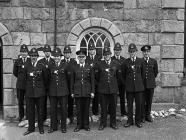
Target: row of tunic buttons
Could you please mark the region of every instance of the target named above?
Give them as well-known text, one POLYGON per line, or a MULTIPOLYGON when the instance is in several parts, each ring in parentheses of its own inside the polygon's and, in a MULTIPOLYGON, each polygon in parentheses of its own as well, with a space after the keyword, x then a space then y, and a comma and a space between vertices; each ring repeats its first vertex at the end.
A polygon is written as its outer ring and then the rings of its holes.
POLYGON ((146 71, 146 79, 149 77, 147 76, 148 74, 148 66, 147 64, 146 71))

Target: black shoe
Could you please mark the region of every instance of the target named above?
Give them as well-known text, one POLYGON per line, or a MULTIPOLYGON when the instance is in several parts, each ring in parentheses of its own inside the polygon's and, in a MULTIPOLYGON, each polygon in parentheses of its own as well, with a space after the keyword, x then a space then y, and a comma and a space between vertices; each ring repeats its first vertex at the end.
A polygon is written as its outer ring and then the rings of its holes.
POLYGON ((153 122, 153 120, 151 116, 148 116, 144 119, 149 122, 153 122))
POLYGON ((76 132, 80 131, 80 127, 76 127, 74 130, 74 132, 76 132))
POLYGON ((145 118, 143 118, 142 121, 142 123, 145 123, 145 118))
POLYGON ((29 134, 35 132, 33 131, 28 131, 30 130, 26 131, 23 135, 25 136, 29 134))
POLYGON ((61 129, 62 134, 63 133, 66 133, 67 132, 65 128, 61 129))
POLYGON ((128 121, 125 125, 124 123, 124 127, 129 127, 134 124, 132 123, 128 123, 128 121))
POLYGON ((41 134, 44 134, 44 130, 39 130, 40 135, 41 134))
POLYGON ((99 130, 101 131, 102 130, 105 128, 103 125, 100 125, 98 129, 99 130))
POLYGON ((84 128, 86 131, 90 131, 90 129, 91 128, 88 127, 84 128))
POLYGON ((110 127, 115 130, 117 130, 119 128, 115 125, 111 125, 110 127))
POLYGON ((57 131, 57 129, 52 129, 51 127, 48 131, 48 133, 54 133, 52 132, 57 131))
POLYGON ((139 128, 143 127, 142 126, 142 124, 140 123, 136 123, 136 126, 139 128))

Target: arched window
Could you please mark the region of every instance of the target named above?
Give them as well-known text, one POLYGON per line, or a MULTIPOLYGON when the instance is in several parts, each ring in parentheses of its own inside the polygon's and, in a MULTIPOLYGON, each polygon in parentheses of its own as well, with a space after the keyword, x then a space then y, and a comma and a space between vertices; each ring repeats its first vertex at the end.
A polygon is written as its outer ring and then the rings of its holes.
POLYGON ((88 56, 88 46, 91 42, 92 43, 95 45, 96 49, 96 54, 100 56, 104 55, 103 54, 102 51, 103 53, 103 49, 106 45, 107 46, 111 48, 111 51, 113 51, 114 43, 114 41, 111 35, 106 31, 100 28, 91 28, 89 29, 84 31, 79 37, 78 42, 77 40, 76 50, 81 50, 79 49, 86 51, 88 56))

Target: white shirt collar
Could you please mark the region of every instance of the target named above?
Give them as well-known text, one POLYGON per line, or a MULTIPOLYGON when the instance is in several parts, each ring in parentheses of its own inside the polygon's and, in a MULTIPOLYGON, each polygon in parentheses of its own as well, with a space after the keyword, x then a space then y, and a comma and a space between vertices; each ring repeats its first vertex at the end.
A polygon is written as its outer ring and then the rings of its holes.
POLYGON ((83 67, 85 66, 85 62, 82 64, 80 64, 80 67, 84 66, 83 67))
POLYGON ((111 62, 111 58, 109 61, 106 61, 105 59, 106 64, 108 62, 109 66, 111 62))
POLYGON ((115 58, 118 59, 119 58, 120 60, 120 55, 118 56, 115 55, 115 58))
POLYGON ((135 61, 136 60, 136 56, 130 59, 133 61, 134 60, 135 61))

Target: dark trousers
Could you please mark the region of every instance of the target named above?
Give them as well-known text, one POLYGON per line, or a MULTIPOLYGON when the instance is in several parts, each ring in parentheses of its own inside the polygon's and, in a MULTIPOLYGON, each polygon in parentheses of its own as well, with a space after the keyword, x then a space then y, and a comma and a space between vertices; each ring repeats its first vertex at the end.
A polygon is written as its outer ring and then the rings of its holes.
POLYGON ((67 114, 67 110, 68 96, 64 96, 58 97, 54 96, 50 96, 50 108, 51 124, 51 128, 55 130, 57 130, 57 119, 58 113, 57 115, 58 109, 58 103, 60 104, 60 108, 61 122, 61 129, 66 129, 66 124, 67 114))
POLYGON ((92 114, 94 115, 98 115, 99 103, 99 98, 97 90, 97 87, 95 87, 95 95, 93 99, 92 100, 92 114))
POLYGON ((121 115, 126 115, 127 113, 126 114, 125 100, 125 86, 124 85, 120 85, 119 87, 118 85, 119 90, 120 104, 120 109, 121 115))
POLYGON ((29 97, 27 98, 28 104, 28 121, 29 125, 28 130, 30 131, 34 131, 35 129, 35 110, 37 110, 38 122, 38 124, 39 130, 43 130, 43 111, 44 101, 44 97, 39 97, 35 98, 29 97))
POLYGON ((116 125, 116 102, 117 94, 115 93, 113 94, 100 94, 100 98, 101 114, 101 120, 100 125, 106 126, 107 124, 107 115, 109 109, 110 117, 110 126, 115 125, 116 125))
POLYGON ((68 118, 73 118, 73 112, 74 100, 71 96, 71 95, 72 94, 68 95, 68 118))
POLYGON ((76 97, 75 99, 77 111, 77 127, 81 128, 85 128, 89 127, 89 113, 90 101, 90 97, 76 97))
POLYGON ((128 123, 133 123, 133 103, 135 99, 135 123, 140 123, 141 121, 141 108, 142 98, 143 92, 126 92, 127 103, 128 111, 128 123))
POLYGON ((143 94, 142 103, 142 119, 144 119, 144 118, 149 116, 151 112, 152 101, 154 93, 154 89, 146 89, 143 94))
POLYGON ((20 122, 23 118, 25 114, 26 118, 27 120, 28 118, 28 114, 27 116, 28 112, 27 107, 27 103, 25 95, 25 90, 21 89, 17 89, 17 96, 18 102, 19 116, 19 120, 20 122), (24 99, 26 102, 25 101, 26 104, 26 113, 24 113, 24 99))
POLYGON ((44 95, 44 102, 43 115, 43 120, 44 122, 47 118, 47 101, 48 95, 47 97, 48 93, 45 97, 44 95))

